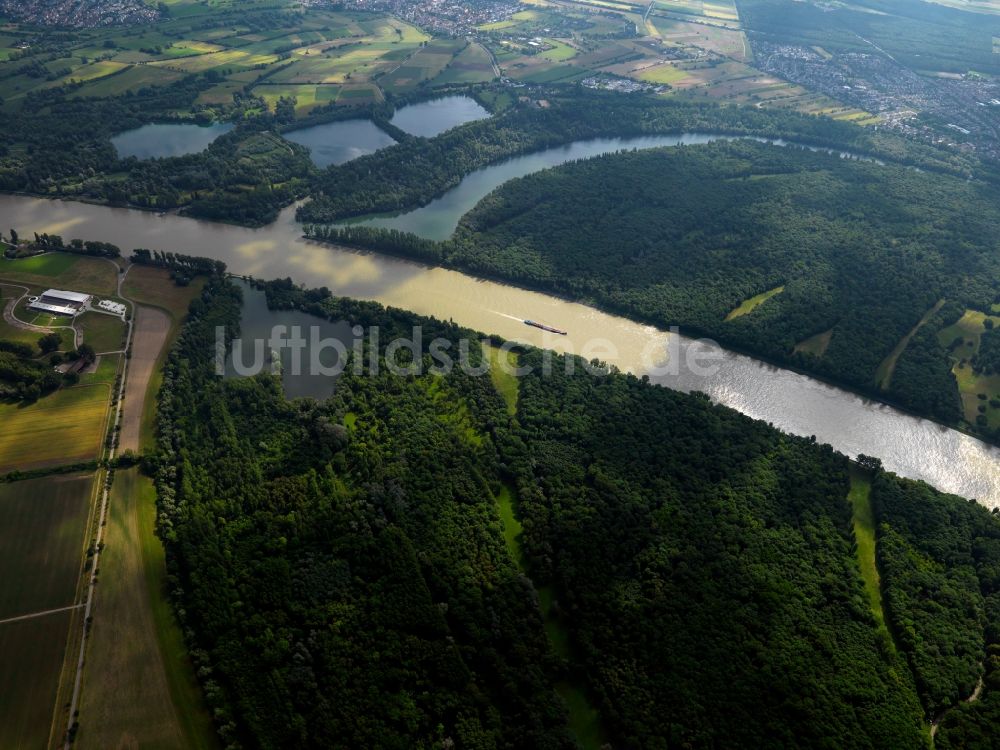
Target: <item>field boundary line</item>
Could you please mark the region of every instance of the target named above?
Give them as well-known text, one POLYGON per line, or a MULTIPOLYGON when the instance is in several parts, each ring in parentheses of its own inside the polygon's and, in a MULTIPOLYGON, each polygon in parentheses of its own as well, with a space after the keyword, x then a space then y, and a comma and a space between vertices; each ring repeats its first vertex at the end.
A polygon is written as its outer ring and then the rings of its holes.
POLYGON ((0 620, 0 625, 12 623, 41 617, 62 612, 78 609, 85 606, 81 603, 71 605, 37 612, 8 618, 0 620))

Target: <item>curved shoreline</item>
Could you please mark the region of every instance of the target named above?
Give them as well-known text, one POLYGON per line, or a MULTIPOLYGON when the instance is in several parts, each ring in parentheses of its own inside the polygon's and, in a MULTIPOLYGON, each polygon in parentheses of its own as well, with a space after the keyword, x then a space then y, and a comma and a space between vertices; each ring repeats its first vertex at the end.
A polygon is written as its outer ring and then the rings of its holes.
MULTIPOLYGON (((673 343, 683 348, 692 344, 686 337, 673 337, 651 325, 505 282, 501 284, 407 258, 304 241, 290 206, 276 223, 260 229, 247 229, 218 223, 73 202, 7 196, 0 198, 5 217, 16 229, 65 233, 113 242, 124 248, 143 247, 180 251, 225 261, 234 274, 264 279, 288 277, 309 287, 327 286, 336 295, 369 300, 458 323, 464 327, 549 349, 595 356, 642 376, 645 347, 673 343), (527 318, 553 322, 571 333, 565 337, 548 337, 522 323, 527 318), (600 338, 616 350, 611 356, 585 352, 589 342, 600 338)), ((945 491, 976 498, 988 506, 1000 505, 1000 450, 968 434, 909 414, 835 383, 729 349, 720 349, 718 373, 707 379, 689 371, 653 380, 682 391, 701 390, 719 402, 789 433, 815 437, 851 457, 862 453, 879 456, 890 471, 927 482, 945 491)))

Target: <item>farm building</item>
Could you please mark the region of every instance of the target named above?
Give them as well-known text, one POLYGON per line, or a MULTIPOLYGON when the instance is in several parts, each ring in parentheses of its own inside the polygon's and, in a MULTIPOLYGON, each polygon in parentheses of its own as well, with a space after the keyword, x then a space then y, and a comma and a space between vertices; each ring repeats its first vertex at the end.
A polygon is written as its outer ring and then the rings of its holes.
POLYGON ((91 295, 60 290, 50 289, 45 292, 39 297, 29 302, 28 308, 42 312, 59 315, 75 316, 91 301, 91 295))

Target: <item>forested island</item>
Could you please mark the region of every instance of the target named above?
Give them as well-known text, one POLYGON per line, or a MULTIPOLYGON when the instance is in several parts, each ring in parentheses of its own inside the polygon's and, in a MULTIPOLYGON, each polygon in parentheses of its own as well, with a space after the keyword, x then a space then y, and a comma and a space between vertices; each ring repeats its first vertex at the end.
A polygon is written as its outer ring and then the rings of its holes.
MULTIPOLYGON (((987 747, 994 689, 1000 520, 978 505, 887 474, 873 458, 857 467, 825 445, 787 435, 696 395, 683 395, 613 371, 565 370, 563 357, 545 377, 537 349, 514 349, 519 364, 537 366, 527 377, 430 372, 391 373, 383 349, 367 351, 361 369, 347 368, 329 401, 286 400, 276 375, 222 379, 213 370, 216 325, 239 333, 240 291, 218 276, 205 287, 168 361, 160 397, 158 451, 145 462, 157 478, 160 534, 167 547, 172 591, 222 739, 228 747, 346 746, 413 747, 597 747, 602 741, 629 748, 696 746, 926 748, 931 721, 939 721, 939 747, 987 747), (589 712, 591 733, 578 733, 581 700, 589 712), (976 703, 962 704, 984 677, 985 688, 976 703)), ((383 343, 421 324, 423 341, 480 337, 455 325, 280 282, 264 284, 270 305, 367 327, 379 325, 383 343)))
POLYGON ((960 423, 996 440, 997 419, 988 400, 1000 397, 1000 385, 990 379, 994 335, 989 314, 1000 297, 1000 269, 996 241, 1000 229, 995 187, 900 166, 842 158, 833 154, 745 140, 607 155, 565 165, 509 182, 492 193, 464 218, 452 240, 439 243, 368 227, 312 227, 311 235, 407 255, 580 300, 663 327, 675 325, 767 359, 815 373, 951 425, 960 423), (958 348, 949 334, 939 336, 969 311, 986 311, 980 354, 970 364, 961 335, 958 348), (960 373, 974 405, 964 404, 955 372, 960 373), (981 411, 972 388, 991 389, 981 411))
POLYGON ((363 214, 403 210, 423 205, 459 183, 468 172, 511 157, 588 138, 700 132, 792 139, 807 144, 844 149, 926 169, 964 175, 974 172, 989 175, 989 169, 974 158, 908 141, 890 134, 875 132, 842 122, 775 110, 721 107, 713 103, 668 102, 644 97, 624 97, 583 89, 569 90, 562 88, 537 93, 545 97, 546 107, 519 106, 502 115, 462 126, 429 140, 415 139, 338 166, 327 168, 315 180, 313 199, 297 211, 300 221, 321 223, 363 214))

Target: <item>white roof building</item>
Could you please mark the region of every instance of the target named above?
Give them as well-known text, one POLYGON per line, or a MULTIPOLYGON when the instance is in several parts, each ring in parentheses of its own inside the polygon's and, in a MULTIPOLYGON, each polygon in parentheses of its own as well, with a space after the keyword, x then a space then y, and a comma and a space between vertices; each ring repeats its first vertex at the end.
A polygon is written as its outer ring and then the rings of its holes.
POLYGON ((77 304, 82 306, 90 300, 92 295, 54 289, 50 289, 42 294, 42 298, 49 298, 61 300, 68 302, 77 304))
POLYGON ((37 299, 29 303, 28 308, 54 314, 72 316, 76 315, 91 299, 91 295, 61 290, 51 289, 45 292, 37 299))

